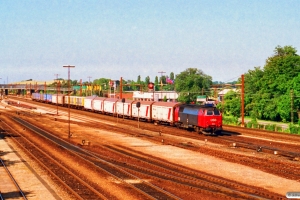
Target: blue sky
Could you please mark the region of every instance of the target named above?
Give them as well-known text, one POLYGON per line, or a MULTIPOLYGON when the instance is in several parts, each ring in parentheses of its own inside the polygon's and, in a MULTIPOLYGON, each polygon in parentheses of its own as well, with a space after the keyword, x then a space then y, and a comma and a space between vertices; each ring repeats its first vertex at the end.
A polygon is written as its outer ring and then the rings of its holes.
POLYGON ((256 66, 264 66, 266 59, 272 55, 276 46, 291 45, 299 51, 300 45, 300 0, 198 0, 130 0, 100 0, 90 1, 72 0, 66 1, 62 0, 40 1, 0 0, 0 73, 1 83, 20 81, 28 79, 41 80, 53 80, 59 73, 59 77, 67 79, 68 75, 67 69, 61 66, 66 65, 76 65, 71 71, 71 79, 86 81, 101 78, 136 80, 139 74, 143 81, 148 74, 151 80, 160 75, 161 70, 168 76, 171 72, 178 74, 188 68, 197 68, 212 77, 213 81, 233 81, 256 66))

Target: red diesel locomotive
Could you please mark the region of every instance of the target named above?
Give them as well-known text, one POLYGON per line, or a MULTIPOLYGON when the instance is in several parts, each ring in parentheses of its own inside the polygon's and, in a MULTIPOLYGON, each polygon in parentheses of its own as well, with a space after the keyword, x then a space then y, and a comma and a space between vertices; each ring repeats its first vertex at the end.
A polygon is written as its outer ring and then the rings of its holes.
POLYGON ((196 132, 206 134, 220 134, 222 130, 222 115, 220 111, 215 107, 211 105, 192 105, 180 104, 182 105, 178 105, 175 109, 175 126, 180 127, 188 129, 194 129, 196 132))

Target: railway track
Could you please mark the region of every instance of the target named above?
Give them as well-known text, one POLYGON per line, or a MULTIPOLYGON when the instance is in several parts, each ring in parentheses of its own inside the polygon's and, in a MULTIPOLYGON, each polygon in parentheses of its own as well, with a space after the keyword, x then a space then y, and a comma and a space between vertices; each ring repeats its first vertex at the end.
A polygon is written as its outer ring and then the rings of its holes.
MULTIPOLYGON (((123 119, 109 116, 101 115, 89 112, 83 111, 72 110, 72 124, 77 124, 81 126, 94 127, 98 129, 109 130, 125 134, 130 134, 134 137, 144 138, 152 141, 161 143, 162 139, 164 139, 164 144, 168 145, 177 146, 210 155, 232 162, 238 163, 265 171, 280 176, 294 180, 300 180, 298 173, 299 169, 299 164, 296 162, 285 162, 284 160, 270 159, 272 158, 267 159, 248 156, 238 154, 239 150, 243 148, 252 150, 260 154, 268 153, 276 158, 287 158, 292 161, 298 155, 289 155, 285 156, 281 154, 274 155, 273 149, 269 150, 266 147, 276 148, 276 150, 286 150, 290 153, 298 153, 297 145, 294 144, 290 145, 288 139, 281 140, 277 142, 273 142, 270 146, 270 142, 266 134, 264 136, 265 143, 261 143, 260 139, 240 137, 233 134, 225 136, 215 137, 209 137, 188 132, 159 125, 155 126, 145 123, 140 123, 140 129, 136 129, 137 125, 136 121, 126 120, 126 126, 120 127, 116 127, 118 123, 123 125, 124 123, 123 119), (230 149, 230 153, 222 151, 223 149, 215 150, 209 145, 203 145, 205 140, 226 146, 230 149), (182 138, 194 140, 199 142, 183 142, 182 138), (263 146, 263 151, 257 151, 256 147, 263 146), (88 117, 77 116, 77 113, 83 114, 88 117), (175 139, 169 136, 181 137, 181 139, 175 139), (89 116, 97 119, 88 120, 89 116), (246 146, 248 145, 253 145, 252 149, 246 146), (232 146, 233 143, 237 143, 235 147, 232 146), (201 142, 201 146, 197 144, 201 142), (238 153, 232 153, 236 151, 238 153)), ((154 179, 157 184, 165 178, 154 178, 141 169, 139 173, 137 168, 134 170, 124 167, 121 162, 119 164, 122 169, 141 177, 154 179)), ((62 106, 60 109, 60 115, 67 114, 62 106)), ((272 196, 277 197, 276 195, 264 193, 263 191, 265 197, 272 196)), ((67 121, 57 118, 58 121, 67 121)), ((49 107, 49 113, 53 112, 49 107)), ((277 140, 273 136, 273 140, 277 140)), ((205 193, 205 190, 200 192, 205 193)))
MULTIPOLYGON (((75 154, 79 157, 84 157, 84 160, 93 164, 102 170, 120 180, 127 185, 134 189, 138 192, 145 196, 145 198, 152 199, 181 199, 158 187, 142 180, 123 170, 117 166, 110 163, 104 160, 98 158, 95 162, 94 158, 91 158, 92 154, 77 147, 58 138, 23 120, 19 118, 15 117, 13 119, 27 128, 54 142, 61 147, 75 154), (128 178, 130 180, 135 180, 133 184, 127 182, 128 178)), ((64 170, 64 177, 57 177, 65 183, 66 183, 66 187, 73 188, 68 184, 74 184, 74 181, 77 185, 76 189, 77 197, 83 199, 107 199, 103 195, 98 192, 91 186, 81 180, 73 173, 65 167, 61 166, 59 168, 53 165, 58 165, 59 163, 54 160, 51 160, 51 167, 53 166, 53 171, 64 170), (66 174, 70 174, 70 176, 66 176, 66 174)), ((50 157, 46 155, 42 155, 47 159, 41 161, 45 163, 50 157)), ((42 150, 38 149, 40 152, 42 150)))
POLYGON ((27 200, 25 193, 22 190, 19 185, 17 181, 11 173, 7 166, 6 167, 5 161, 0 158, 0 168, 1 180, 1 184, 5 184, 4 188, 3 187, 1 191, 0 189, 0 198, 1 200, 13 198, 16 199, 22 199, 27 200), (5 187, 10 189, 9 190, 9 191, 5 189, 5 187), (13 188, 14 188, 14 190, 10 190, 13 188))
MULTIPOLYGON (((250 149, 255 151, 284 156, 290 159, 299 159, 300 155, 300 137, 296 135, 285 135, 268 131, 258 130, 251 130, 239 127, 224 126, 224 134, 216 139, 212 137, 206 137, 212 142, 219 144, 227 145, 231 145, 237 148, 241 148, 250 149), (240 134, 239 132, 247 133, 252 132, 251 138, 240 134), (229 132, 225 130, 233 130, 238 132, 229 132), (268 134, 273 135, 267 139, 268 134), (274 137, 281 139, 274 140, 274 137), (225 137, 230 136, 232 137, 225 137)), ((205 136, 193 133, 189 133, 186 131, 175 129, 177 128, 163 126, 159 125, 160 126, 145 126, 147 130, 161 132, 167 134, 199 140, 205 140, 205 136)), ((111 118, 105 118, 105 120, 113 121, 114 124, 123 123, 123 118, 113 117, 111 118)), ((85 115, 102 118, 104 115, 89 115, 95 113, 85 112, 84 116, 85 115)), ((68 113, 64 110, 67 108, 60 107, 60 115, 65 115, 68 113)), ((51 113, 55 113, 54 109, 50 107, 45 109, 51 113)), ((136 123, 131 120, 126 120, 126 124, 134 125, 132 124, 136 123)), ((77 115, 78 116, 75 117, 80 120, 84 118, 77 115)), ((99 120, 91 120, 91 122, 99 122, 99 120)), ((77 110, 71 109, 75 112, 77 110)), ((75 118, 73 115, 72 118, 75 118)), ((33 108, 36 106, 32 106, 33 108)), ((13 104, 16 105, 16 103, 13 104)))
POLYGON ((76 146, 72 145, 60 140, 60 139, 46 133, 17 117, 13 118, 28 129, 30 129, 37 133, 39 133, 50 140, 60 144, 64 148, 83 156, 86 161, 92 163, 113 176, 117 179, 128 184, 128 179, 135 184, 132 185, 146 195, 152 194, 148 198, 159 199, 181 199, 173 195, 143 180, 152 179, 155 183, 164 182, 169 182, 176 188, 180 188, 197 191, 209 195, 213 195, 222 198, 233 199, 237 198, 248 199, 259 199, 263 198, 268 199, 271 195, 273 198, 277 194, 271 194, 266 191, 262 192, 257 192, 258 190, 244 185, 231 183, 233 181, 221 179, 216 177, 212 178, 211 175, 204 175, 199 172, 188 170, 183 167, 168 165, 162 161, 155 160, 154 158, 151 159, 140 155, 136 152, 129 152, 129 150, 107 146, 105 148, 115 153, 113 161, 112 158, 100 156, 108 153, 97 154, 85 151, 84 151, 76 146), (129 157, 134 160, 135 160, 133 164, 128 163, 124 166, 124 162, 119 158, 129 157), (143 162, 146 167, 140 167, 134 163, 138 162, 143 162), (158 192, 154 190, 160 190, 158 192))
MULTIPOLYGON (((264 198, 267 199, 271 197, 280 198, 275 194, 271 194, 266 191, 260 192, 256 192, 259 190, 249 186, 238 184, 233 184, 232 181, 226 180, 214 177, 213 179, 208 175, 203 176, 203 174, 188 170, 182 167, 163 164, 163 161, 157 162, 152 157, 150 164, 145 156, 143 157, 128 151, 122 150, 120 148, 110 147, 105 147, 118 153, 119 155, 113 160, 107 157, 105 158, 99 154, 92 153, 79 148, 78 147, 61 140, 47 133, 19 118, 14 117, 14 119, 29 129, 58 144, 65 149, 74 152, 78 155, 84 157, 85 161, 92 163, 124 183, 129 184, 134 188, 149 198, 158 199, 180 199, 180 198, 156 186, 137 177, 137 176, 150 177, 153 179, 168 181, 180 187, 185 187, 200 190, 204 193, 217 195, 221 198, 227 198, 260 199, 264 198), (157 168, 156 171, 150 170, 146 167, 141 167, 127 163, 126 165, 119 159, 125 156, 134 157, 136 161, 148 162, 150 167, 150 169, 157 168), (164 173, 160 171, 169 171, 164 173), (127 183, 129 179, 131 183, 127 183)), ((90 195, 88 199, 93 199, 90 195)), ((80 190, 85 191, 81 187, 80 190)), ((67 180, 72 178, 65 178, 67 180)))
MULTIPOLYGON (((26 138, 19 134, 9 125, 2 121, 2 124, 5 124, 6 128, 11 131, 10 135, 28 155, 33 158, 49 173, 51 177, 55 179, 55 181, 59 183, 70 195, 77 199, 107 199, 102 194, 97 191, 91 186, 75 174, 65 166, 46 153, 43 149, 39 147, 26 138)), ((13 119, 18 120, 18 117, 13 119)))
POLYGON ((101 146, 102 151, 97 153, 97 156, 106 155, 103 159, 107 159, 125 170, 146 178, 156 179, 158 181, 167 181, 172 183, 176 189, 181 187, 192 188, 197 191, 201 191, 201 193, 206 193, 211 196, 218 194, 219 198, 259 199, 280 198, 275 194, 271 194, 266 191, 261 191, 257 188, 238 183, 234 183, 233 181, 194 170, 178 165, 161 160, 155 157, 148 157, 150 156, 125 147, 112 145, 101 146), (141 167, 141 161, 143 164, 141 167))

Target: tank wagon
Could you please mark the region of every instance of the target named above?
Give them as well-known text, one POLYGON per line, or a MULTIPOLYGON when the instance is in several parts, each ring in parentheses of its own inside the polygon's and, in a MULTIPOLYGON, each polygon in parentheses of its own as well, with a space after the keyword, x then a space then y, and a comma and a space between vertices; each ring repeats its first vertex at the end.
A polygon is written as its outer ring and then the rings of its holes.
MULTIPOLYGON (((140 120, 155 123, 166 124, 180 128, 187 129, 192 129, 198 133, 211 134, 219 134, 222 130, 222 113, 213 105, 197 105, 183 104, 176 102, 166 102, 144 101, 137 101, 125 99, 118 99, 92 96, 86 97, 70 96, 70 106, 74 108, 115 116, 118 116, 130 119, 140 120)), ((32 95, 32 100, 45 102, 45 103, 49 102, 63 106, 67 106, 69 103, 69 96, 61 94, 52 94, 51 99, 47 96, 40 97, 44 94, 34 93, 32 95)))

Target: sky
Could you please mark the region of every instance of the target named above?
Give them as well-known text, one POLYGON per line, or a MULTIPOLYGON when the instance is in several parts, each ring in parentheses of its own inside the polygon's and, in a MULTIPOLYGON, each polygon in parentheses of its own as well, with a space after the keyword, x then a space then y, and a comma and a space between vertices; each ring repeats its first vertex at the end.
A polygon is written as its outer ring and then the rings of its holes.
POLYGON ((144 81, 147 75, 153 82, 156 76, 169 76, 171 72, 179 74, 189 68, 196 68, 211 76, 213 81, 219 81, 226 82, 236 80, 243 74, 259 66, 263 68, 267 58, 273 55, 276 46, 282 46, 291 45, 299 51, 300 45, 300 0, 294 0, 158 0, 54 0, 48 1, 38 0, 0 0, 0 83, 11 83, 29 79, 38 80, 53 80, 57 77, 68 79, 68 69, 63 65, 71 65, 76 67, 70 69, 70 79, 86 81, 102 78, 132 80, 136 81, 138 76, 144 81))

